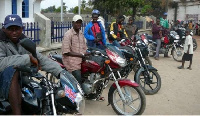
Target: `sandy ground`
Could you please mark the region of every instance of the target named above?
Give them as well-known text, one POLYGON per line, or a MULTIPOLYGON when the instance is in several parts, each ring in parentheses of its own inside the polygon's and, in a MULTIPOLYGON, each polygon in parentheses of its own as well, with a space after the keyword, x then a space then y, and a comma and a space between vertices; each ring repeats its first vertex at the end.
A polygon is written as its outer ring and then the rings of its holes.
MULTIPOLYGON (((184 69, 178 69, 176 68, 182 64, 173 60, 172 55, 171 58, 165 58, 161 54, 159 61, 155 60, 152 57, 151 60, 153 62, 153 66, 158 69, 158 73, 160 74, 162 83, 160 91, 157 94, 153 95, 146 95, 146 108, 143 114, 144 115, 200 115, 200 83, 199 85, 200 79, 200 36, 194 36, 197 40, 199 46, 198 47, 193 56, 193 61, 192 70, 184 69)), ((111 85, 111 84, 107 86, 107 87, 103 92, 103 96, 107 99, 103 102, 87 100, 86 102, 86 106, 84 115, 116 115, 111 106, 107 106, 108 102, 107 98, 108 90, 111 85)), ((132 72, 129 76, 129 78, 133 79, 134 73, 132 72)), ((188 67, 189 63, 190 62, 186 62, 184 67, 188 67)))

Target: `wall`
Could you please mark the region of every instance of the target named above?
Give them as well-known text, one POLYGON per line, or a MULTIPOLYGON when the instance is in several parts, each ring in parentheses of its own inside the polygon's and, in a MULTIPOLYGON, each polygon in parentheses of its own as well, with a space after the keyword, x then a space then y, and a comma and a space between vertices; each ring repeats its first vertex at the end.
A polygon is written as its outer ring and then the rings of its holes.
MULTIPOLYGON (((186 20, 186 14, 197 14, 199 15, 199 19, 197 20, 200 20, 200 11, 199 13, 200 9, 200 2, 188 2, 184 4, 180 3, 178 4, 177 19, 182 20, 186 20)), ((170 8, 170 6, 168 10, 168 15, 167 19, 169 19, 169 21, 174 20, 174 8, 170 8)))
POLYGON ((35 22, 38 22, 39 23, 40 33, 39 31, 40 39, 39 46, 42 47, 47 48, 51 46, 51 20, 47 18, 43 15, 39 13, 35 13, 35 22))

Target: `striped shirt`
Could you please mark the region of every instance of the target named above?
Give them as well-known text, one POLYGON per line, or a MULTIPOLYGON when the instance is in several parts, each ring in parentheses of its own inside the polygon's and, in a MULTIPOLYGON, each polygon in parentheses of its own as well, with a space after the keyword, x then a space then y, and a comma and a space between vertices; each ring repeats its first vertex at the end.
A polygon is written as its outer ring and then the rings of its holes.
POLYGON ((75 71, 76 70, 80 70, 81 68, 81 66, 82 58, 78 57, 67 56, 63 54, 71 52, 79 53, 83 54, 86 53, 87 48, 84 36, 82 32, 80 30, 78 35, 77 33, 76 33, 73 28, 69 30, 64 34, 64 35, 62 43, 62 53, 63 59, 62 57, 63 63, 64 65, 69 72, 75 71))

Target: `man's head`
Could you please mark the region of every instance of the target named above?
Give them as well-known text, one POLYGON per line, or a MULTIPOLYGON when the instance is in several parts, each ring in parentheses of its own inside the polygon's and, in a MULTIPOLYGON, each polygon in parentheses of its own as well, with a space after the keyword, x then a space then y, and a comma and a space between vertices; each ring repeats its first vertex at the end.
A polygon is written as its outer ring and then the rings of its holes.
POLYGON ((81 16, 79 15, 75 15, 73 18, 72 23, 73 21, 73 26, 74 30, 80 30, 81 28, 82 22, 83 20, 81 16))
POLYGON ((190 34, 190 30, 188 28, 185 32, 186 36, 190 34))
POLYGON ((125 18, 123 15, 119 15, 117 18, 117 22, 118 24, 122 24, 124 22, 125 18))
POLYGON ((95 9, 92 11, 92 18, 93 22, 97 22, 98 18, 100 15, 100 14, 99 10, 95 9))
POLYGON ((128 24, 133 24, 133 18, 131 16, 128 21, 130 23, 128 24))
POLYGON ((5 17, 4 24, 4 31, 9 39, 14 43, 17 43, 18 42, 20 37, 22 34, 22 28, 23 26, 21 17, 15 14, 11 14, 13 15, 9 15, 5 17))
POLYGON ((156 20, 156 24, 159 25, 160 23, 160 18, 157 17, 156 20))
POLYGON ((163 15, 163 19, 166 19, 168 14, 167 13, 166 11, 163 15))

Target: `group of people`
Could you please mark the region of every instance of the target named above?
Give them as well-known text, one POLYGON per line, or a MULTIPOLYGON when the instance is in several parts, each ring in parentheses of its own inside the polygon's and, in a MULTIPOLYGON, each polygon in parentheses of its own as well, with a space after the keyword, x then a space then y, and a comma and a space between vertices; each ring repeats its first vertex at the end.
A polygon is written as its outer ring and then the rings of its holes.
MULTIPOLYGON (((163 17, 159 18, 156 19, 156 23, 154 23, 152 27, 152 31, 153 37, 152 37, 156 42, 157 43, 156 52, 155 57, 154 55, 155 60, 159 60, 159 52, 161 45, 161 38, 165 37, 165 35, 166 37, 169 29, 169 24, 167 20, 167 13, 165 13, 164 12, 163 17)), ((191 34, 190 36, 191 29, 187 29, 185 33, 186 37, 184 45, 184 54, 182 58, 182 65, 177 68, 179 69, 183 69, 184 67, 185 60, 186 61, 190 61, 189 67, 186 69, 192 69, 191 67, 192 63, 193 51, 193 42, 191 34)), ((176 23, 172 25, 170 30, 172 30, 177 31, 178 29, 181 25, 180 26, 180 21, 178 20, 175 22, 176 23)), ((190 24, 189 27, 191 26, 190 24)), ((166 57, 168 57, 167 55, 166 57)))
MULTIPOLYGON (((57 77, 63 69, 59 66, 56 62, 37 52, 38 59, 34 58, 31 53, 26 50, 19 44, 20 40, 21 40, 27 37, 22 33, 23 27, 22 20, 20 16, 13 14, 5 17, 4 25, 2 29, 0 29, 0 99, 8 100, 11 105, 12 110, 14 115, 15 114, 21 115, 21 90, 19 81, 20 72, 14 67, 21 66, 29 66, 33 65, 37 67, 42 70, 50 72, 57 77)), ((107 43, 106 35, 104 27, 98 19, 100 15, 99 11, 95 9, 92 12, 92 19, 85 28, 84 32, 80 31, 83 20, 80 15, 75 15, 72 20, 72 28, 65 33, 63 39, 62 44, 62 48, 63 63, 68 71, 72 73, 72 74, 77 80, 81 85, 81 65, 82 59, 91 54, 86 51, 88 47, 95 47, 100 49, 104 49, 104 47, 107 43)), ((127 25, 123 26, 124 16, 121 15, 116 18, 116 22, 113 22, 110 26, 108 37, 112 44, 118 47, 121 45, 117 42, 124 38, 130 38, 134 35, 137 28, 133 23, 133 19, 131 16, 127 25)), ((169 25, 166 19, 167 14, 165 13, 161 19, 157 18, 157 20, 152 29, 153 37, 156 41, 158 45, 156 51, 155 59, 159 59, 159 50, 161 42, 161 38, 163 35, 162 28, 169 29, 169 25)), ((184 61, 189 59, 191 61, 193 52, 192 48, 192 41, 187 30, 187 35, 184 48, 183 64, 178 68, 181 69, 184 67, 184 61)), ((192 61, 188 68, 191 69, 192 61)), ((102 100, 104 99, 102 96, 102 100)))

